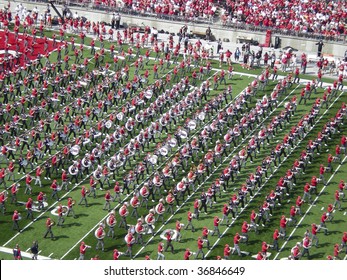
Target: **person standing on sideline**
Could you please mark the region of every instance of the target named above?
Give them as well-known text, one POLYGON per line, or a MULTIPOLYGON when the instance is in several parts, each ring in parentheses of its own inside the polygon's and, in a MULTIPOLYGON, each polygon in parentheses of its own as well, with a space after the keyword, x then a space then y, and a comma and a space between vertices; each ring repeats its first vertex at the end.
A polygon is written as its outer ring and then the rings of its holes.
POLYGON ((30 249, 31 252, 33 256, 32 255, 32 260, 37 260, 39 250, 38 241, 33 241, 33 243, 30 249))
POLYGON ((222 41, 219 37, 219 39, 217 43, 217 54, 219 54, 219 53, 222 49, 222 41))
POLYGON ((317 57, 320 58, 322 53, 322 49, 324 45, 323 41, 321 40, 315 44, 318 46, 317 49, 317 57))
POLYGON ((22 260, 22 257, 20 248, 18 244, 16 244, 15 249, 14 247, 13 252, 14 260, 22 260))
POLYGON ((206 34, 205 32, 206 36, 206 41, 208 41, 208 43, 211 39, 212 32, 210 27, 209 26, 206 30, 206 34))
POLYGON ((118 12, 115 16, 115 27, 117 31, 120 27, 120 25, 121 17, 119 13, 118 12))
POLYGON ((115 11, 112 15, 111 22, 111 28, 114 29, 115 27, 115 22, 116 16, 115 11))

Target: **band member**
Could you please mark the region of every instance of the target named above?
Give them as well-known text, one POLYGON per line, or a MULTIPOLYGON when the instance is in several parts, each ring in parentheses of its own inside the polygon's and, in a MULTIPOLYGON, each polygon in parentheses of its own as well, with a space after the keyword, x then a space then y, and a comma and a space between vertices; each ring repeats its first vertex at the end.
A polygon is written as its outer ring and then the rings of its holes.
POLYGON ((167 231, 166 234, 166 238, 167 244, 166 242, 165 253, 168 249, 169 248, 171 249, 171 253, 174 253, 174 249, 172 243, 172 235, 171 231, 167 231))
POLYGON ((221 219, 217 216, 215 216, 214 219, 214 229, 211 235, 212 236, 214 236, 215 232, 216 234, 217 232, 219 239, 221 236, 219 229, 219 224, 221 221, 221 219))
POLYGON ((104 241, 105 233, 103 224, 100 224, 99 227, 96 232, 96 237, 98 240, 96 247, 96 250, 100 249, 99 248, 99 246, 101 246, 101 250, 104 251, 104 241))
POLYGON ((112 211, 111 210, 111 206, 110 202, 112 199, 112 195, 111 197, 110 191, 107 191, 104 198, 105 198, 105 203, 103 209, 104 210, 112 211))
POLYGON ((121 199, 120 195, 121 191, 119 184, 119 182, 116 182, 114 188, 114 193, 113 202, 115 202, 117 198, 119 204, 120 202, 121 204, 121 199))
POLYGON ((284 240, 286 236, 286 228, 288 220, 287 219, 285 216, 286 215, 282 215, 280 222, 280 234, 284 240))
POLYGON ((241 235, 240 237, 239 233, 236 233, 233 239, 234 243, 234 248, 233 246, 232 252, 231 254, 233 255, 235 251, 237 252, 239 256, 241 256, 241 252, 239 247, 239 243, 241 239, 241 235))
POLYGON ((7 197, 5 197, 5 193, 3 192, 1 192, 0 195, 0 210, 3 215, 5 215, 6 209, 5 204, 5 200, 6 202, 7 197))
POLYGON ((79 247, 80 253, 79 260, 84 260, 85 258, 85 254, 87 249, 91 248, 91 246, 86 245, 84 241, 82 241, 80 245, 80 249, 79 247))
POLYGON ((144 242, 143 244, 143 235, 145 231, 145 229, 143 225, 143 221, 142 218, 140 218, 137 220, 137 224, 135 226, 135 231, 137 235, 136 234, 136 239, 135 243, 137 244, 141 244, 143 246, 144 242))
POLYGON ((31 218, 32 222, 34 220, 32 208, 33 204, 32 198, 28 198, 28 200, 25 207, 26 207, 27 213, 26 219, 27 219, 31 218))
POLYGON ((12 228, 13 230, 17 230, 19 232, 21 231, 19 227, 18 221, 20 220, 20 215, 17 210, 15 210, 12 216, 12 220, 13 224, 12 228))
POLYGON ((118 260, 119 258, 122 254, 121 252, 120 252, 116 249, 114 249, 113 252, 113 260, 118 260))
POLYGON ((55 197, 58 202, 60 199, 58 195, 58 187, 57 180, 53 180, 53 181, 50 187, 52 190, 51 199, 53 199, 55 197))
POLYGON ((276 250, 278 253, 279 249, 278 240, 280 236, 279 230, 277 229, 276 228, 273 234, 273 246, 272 246, 274 250, 276 250))
POLYGON ((308 258, 310 258, 309 249, 311 247, 312 243, 311 239, 307 236, 306 236, 303 241, 303 245, 302 243, 303 248, 302 257, 307 254, 308 256, 308 258))
POLYGON ((62 191, 64 188, 67 192, 68 190, 68 175, 67 173, 63 168, 61 178, 62 180, 61 187, 62 191))
POLYGON ((34 185, 40 184, 39 185, 40 189, 42 186, 41 180, 41 176, 43 172, 43 170, 39 165, 36 169, 36 176, 34 185))
POLYGON ((88 197, 92 195, 93 193, 93 197, 96 198, 96 187, 97 183, 94 179, 93 176, 90 176, 89 185, 90 183, 90 191, 88 195, 88 197))
POLYGON ((121 217, 121 221, 119 225, 119 228, 123 227, 121 226, 123 226, 127 231, 128 227, 127 223, 126 218, 129 213, 127 208, 128 204, 126 201, 120 209, 119 208, 119 213, 121 217))
POLYGON ((138 197, 135 192, 132 198, 131 197, 130 203, 133 208, 131 215, 131 217, 136 217, 137 220, 138 218, 138 214, 137 209, 140 204, 140 202, 138 197))
POLYGON ((184 260, 189 260, 190 256, 194 255, 193 254, 193 251, 192 253, 188 247, 185 251, 184 256, 184 260))
POLYGON ((204 243, 203 239, 199 236, 197 242, 198 249, 197 253, 195 257, 196 260, 200 254, 201 252, 202 256, 202 260, 204 259, 205 255, 202 249, 203 249, 203 245, 204 243))
POLYGON ((52 241, 54 238, 54 236, 52 231, 52 227, 54 224, 54 222, 50 219, 52 218, 47 218, 45 225, 46 225, 46 232, 44 236, 45 239, 49 233, 50 234, 52 241))
POLYGON ((57 207, 58 221, 57 226, 62 226, 65 221, 64 216, 65 215, 63 206, 61 205, 63 204, 59 204, 58 209, 57 207))
POLYGON ((67 207, 68 209, 66 214, 67 218, 71 212, 73 216, 73 218, 77 218, 73 209, 73 207, 75 203, 75 201, 70 197, 68 198, 67 207))
POLYGON ((187 224, 184 229, 187 230, 190 226, 193 233, 195 231, 195 229, 192 223, 193 215, 194 214, 190 211, 188 211, 187 216, 187 222, 188 220, 187 224))
POLYGON ((128 233, 125 238, 126 239, 127 247, 127 251, 124 253, 127 255, 131 258, 132 258, 132 247, 135 242, 135 239, 132 233, 131 234, 131 230, 129 228, 128 233))
POLYGON ((205 242, 206 242, 208 250, 210 250, 210 240, 209 242, 208 237, 210 233, 209 229, 205 226, 204 226, 202 230, 202 238, 204 241, 205 242))
POLYGON ((178 219, 176 222, 176 225, 175 226, 177 234, 176 241, 179 242, 180 242, 180 241, 182 237, 181 233, 182 225, 178 219))
POLYGON ((230 246, 228 245, 230 244, 225 244, 223 252, 224 257, 223 258, 223 259, 228 260, 231 252, 232 250, 230 246))
POLYGON ((32 178, 29 173, 28 175, 27 173, 26 178, 26 187, 24 193, 27 194, 31 195, 32 193, 32 188, 31 186, 32 178))
POLYGON ((114 236, 114 227, 116 224, 115 214, 112 212, 111 212, 108 218, 107 223, 109 227, 109 232, 108 230, 107 236, 110 237, 110 235, 113 240, 114 236))
POLYGON ((165 260, 165 255, 163 254, 164 250, 164 244, 163 242, 159 242, 157 249, 157 260, 165 260))
POLYGON ((324 212, 321 217, 321 222, 319 227, 317 231, 319 231, 322 227, 324 230, 324 234, 327 235, 328 235, 328 230, 325 223, 328 219, 328 216, 326 212, 324 212))
POLYGON ((87 194, 87 190, 85 186, 82 186, 81 191, 81 199, 79 203, 79 205, 83 204, 81 203, 84 202, 86 207, 88 207, 87 199, 86 198, 87 194))
POLYGON ((342 237, 341 248, 342 250, 342 248, 346 248, 346 255, 347 253, 347 232, 344 232, 342 237))

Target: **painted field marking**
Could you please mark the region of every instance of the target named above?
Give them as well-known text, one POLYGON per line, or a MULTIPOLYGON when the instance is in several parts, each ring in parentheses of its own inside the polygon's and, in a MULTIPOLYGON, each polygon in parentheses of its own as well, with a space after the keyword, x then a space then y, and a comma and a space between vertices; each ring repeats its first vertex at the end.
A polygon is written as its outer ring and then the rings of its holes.
MULTIPOLYGON (((13 249, 6 247, 0 246, 0 252, 2 252, 13 255, 13 249)), ((32 254, 26 252, 30 249, 30 248, 25 252, 21 252, 22 257, 29 258, 31 259, 32 258, 32 254)), ((38 255, 38 260, 49 260, 51 259, 49 255, 49 257, 43 256, 42 255, 38 255)), ((38 254, 40 254, 41 251, 39 251, 38 254)))

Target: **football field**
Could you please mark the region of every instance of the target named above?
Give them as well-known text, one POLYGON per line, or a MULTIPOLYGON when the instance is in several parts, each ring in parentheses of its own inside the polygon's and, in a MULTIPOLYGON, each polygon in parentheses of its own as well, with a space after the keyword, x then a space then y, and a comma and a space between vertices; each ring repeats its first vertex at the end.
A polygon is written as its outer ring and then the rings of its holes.
MULTIPOLYGON (((196 58, 170 49, 171 58, 160 49, 157 60, 154 46, 147 42, 137 48, 126 41, 120 50, 118 43, 105 40, 103 54, 101 42, 95 39, 95 51, 99 56, 91 53, 91 38, 86 38, 82 49, 78 36, 66 33, 64 38, 67 42, 67 51, 60 39, 55 46, 51 40, 54 31, 46 31, 45 35, 49 38, 49 57, 39 58, 42 64, 20 62, 20 74, 13 75, 14 67, 8 77, 1 81, 2 127, 11 126, 2 134, 3 144, 12 150, 14 157, 2 156, 0 166, 7 170, 10 161, 14 160, 14 177, 9 179, 7 172, 1 187, 5 197, 6 212, 0 215, 0 258, 12 259, 12 250, 18 243, 25 259, 30 257, 31 242, 37 240, 39 244, 39 258, 70 260, 78 259, 81 241, 90 246, 86 252, 86 260, 98 255, 102 259, 113 259, 113 249, 123 252, 119 259, 143 259, 147 256, 157 260, 157 247, 160 242, 167 243, 164 232, 170 231, 173 235, 173 251, 164 252, 165 259, 182 260, 187 247, 194 253, 198 252, 198 238, 203 236, 203 228, 207 227, 209 234, 202 248, 206 260, 224 256, 225 243, 233 249, 235 233, 241 233, 244 220, 249 224, 253 209, 257 214, 272 190, 276 190, 277 196, 265 210, 264 219, 249 228, 248 240, 241 239, 240 245, 241 257, 234 250, 229 259, 255 259, 264 241, 272 245, 274 230, 279 229, 282 215, 288 218, 285 236, 278 238, 279 251, 269 248, 267 258, 271 260, 288 258, 294 245, 302 242, 306 231, 311 232, 312 223, 320 225, 322 213, 327 212, 328 203, 334 204, 340 180, 346 180, 346 150, 342 148, 339 160, 334 152, 346 132, 346 91, 339 89, 332 92, 327 103, 321 102, 328 86, 333 86, 334 78, 325 77, 323 86, 310 90, 308 99, 299 104, 300 94, 313 77, 303 74, 299 83, 293 83, 287 71, 272 80, 272 69, 258 68, 247 70, 235 63, 233 73, 230 78, 226 61, 221 68, 217 59, 196 58), (304 202, 296 216, 296 223, 289 219, 291 207, 296 205, 297 196, 303 197, 305 184, 310 183, 313 176, 319 177, 320 165, 327 167, 329 153, 333 156, 332 169, 325 172, 326 187, 320 180, 312 197, 312 203, 304 202), (201 199, 202 192, 207 192, 227 167, 234 177, 217 186, 206 211, 202 210, 191 220, 195 230, 186 229, 188 211, 194 212, 194 202, 201 199), (127 206, 126 225, 137 240, 136 225, 140 219, 144 226, 143 242, 127 241, 128 230, 121 226, 120 210, 125 202, 127 206), (116 181, 121 189, 120 199, 110 201, 111 210, 105 209, 105 194, 109 190, 113 199, 116 181), (58 190, 58 197, 52 197, 51 183, 54 179, 61 187, 63 169, 68 175, 66 187, 58 190), (276 186, 290 168, 294 173, 295 181, 288 179, 278 193, 276 186), (55 239, 45 238, 47 217, 56 222, 52 229, 55 239), (97 230, 102 223, 104 230, 104 249, 97 248, 97 230), (215 230, 214 219, 223 217, 224 204, 231 208, 227 218, 219 223, 219 233, 215 230), (109 230, 108 219, 111 212, 115 213, 114 237, 106 236, 109 230), (80 205, 82 185, 89 189, 88 206, 80 205), (30 197, 34 200, 33 219, 27 217, 26 203, 30 197), (18 231, 13 229, 12 215, 16 209, 21 215, 18 231), (37 197, 41 191, 45 194, 44 209, 37 209, 37 197), (147 131, 154 131, 137 149, 133 146, 147 131), (67 214, 68 198, 72 198, 75 217, 67 214), (42 166, 41 185, 35 183, 37 166, 42 166), (63 206, 64 223, 58 225, 58 206, 63 206), (25 194, 27 173, 32 177, 31 190, 25 194), (20 157, 27 158, 25 169, 18 173, 20 157), (92 175, 95 181, 96 197, 91 194, 90 179, 92 175), (17 184, 18 188, 15 201, 11 201, 13 184, 17 184), (147 223, 147 216, 153 209, 155 222, 147 223), (181 237, 177 238, 176 223, 182 224, 181 237), (61 67, 58 62, 58 46, 62 47, 61 67), (150 188, 150 196, 142 196, 143 187, 150 188), (305 169, 292 167, 297 158, 305 169), (139 199, 140 206, 132 207, 133 196, 139 199), (283 141, 293 131, 292 144, 283 141), (18 92, 10 92, 11 84, 19 86, 18 92), (232 132, 234 141, 228 143, 226 135, 232 132), (162 198, 164 202, 162 214, 157 207, 162 198), (77 55, 71 44, 72 35, 76 42, 77 55), (246 183, 249 189, 241 195, 239 191, 246 183), (314 149, 307 150, 309 140, 314 141, 314 149), (249 180, 257 171, 261 170, 259 178, 249 180), (103 169, 108 169, 108 176, 97 174, 103 169), (37 98, 30 98, 34 89, 38 91, 37 98), (167 203, 169 192, 176 200, 167 203), (303 150, 309 153, 304 159, 300 158, 303 150), (32 107, 37 108, 37 113, 30 115, 32 107), (252 158, 245 158, 249 148, 252 158), (276 147, 282 151, 277 159, 276 147), (27 157, 29 151, 38 158, 27 157), (158 78, 153 69, 158 65, 158 78), (324 140, 317 140, 320 131, 324 140), (204 172, 198 172, 200 165, 204 167, 204 172), (150 57, 146 58, 146 50, 150 50, 150 57), (41 140, 43 144, 42 149, 37 149, 41 140), (131 255, 125 254, 130 245, 131 255), (143 113, 141 123, 136 119, 143 113), (20 103, 24 96, 28 102, 20 103), (51 164, 55 156, 58 163, 51 164), (123 188, 126 181, 130 189, 123 188), (220 80, 225 72, 225 82, 220 80), (12 104, 8 111, 5 104, 12 104), (110 168, 114 159, 115 169, 110 168), (122 157, 126 149, 130 153, 122 157), (165 177, 165 169, 171 170, 165 177), (29 84, 22 83, 27 77, 29 84), (3 101, 8 94, 8 103, 3 101), (82 163, 88 158, 91 163, 82 163), (198 146, 192 148, 194 140, 198 146), (211 163, 207 158, 212 154, 211 163), (288 82, 282 86, 284 78, 288 82)), ((347 207, 341 196, 341 209, 333 209, 330 220, 326 222, 327 236, 322 228, 317 235, 319 243, 309 249, 310 255, 300 259, 325 259, 334 253, 334 244, 340 244, 343 233, 347 231, 347 207)), ((33 61, 44 45, 42 39, 29 59, 33 61)), ((346 248, 342 248, 339 258, 345 258, 346 248)))

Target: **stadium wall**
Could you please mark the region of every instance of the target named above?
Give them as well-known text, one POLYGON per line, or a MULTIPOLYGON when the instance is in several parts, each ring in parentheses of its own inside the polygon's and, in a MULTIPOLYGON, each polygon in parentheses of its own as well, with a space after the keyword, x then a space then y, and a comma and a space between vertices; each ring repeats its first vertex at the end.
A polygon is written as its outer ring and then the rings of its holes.
MULTIPOLYGON (((157 28, 159 31, 162 30, 176 34, 185 23, 145 17, 133 16, 122 14, 121 21, 121 25, 127 26, 132 25, 142 26, 144 25, 157 28)), ((265 43, 265 38, 266 34, 260 32, 241 30, 233 30, 217 26, 211 25, 212 33, 216 39, 221 38, 222 40, 227 39, 233 43, 238 43, 239 38, 245 38, 252 39, 259 42, 261 44, 265 43)), ((317 52, 316 40, 308 38, 298 38, 276 34, 272 34, 271 43, 274 44, 275 36, 279 36, 281 40, 281 47, 289 46, 305 52, 317 52)), ((92 10, 90 8, 73 6, 69 8, 73 14, 76 10, 79 16, 83 16, 92 21, 96 21, 110 23, 112 14, 108 12, 92 10)), ((324 42, 323 53, 328 56, 343 57, 344 53, 347 48, 345 44, 341 43, 324 42)), ((203 34, 208 26, 205 24, 201 24, 187 23, 189 32, 194 33, 203 34)), ((35 2, 21 1, 28 10, 32 10, 36 5, 42 13, 46 8, 47 4, 35 2)), ((8 1, 0 0, 0 7, 8 6, 8 1)), ((11 10, 14 11, 15 7, 19 2, 11 2, 11 10)), ((62 5, 56 5, 56 6, 60 12, 62 9, 62 5)), ((51 9, 53 16, 56 15, 55 10, 51 9)))

